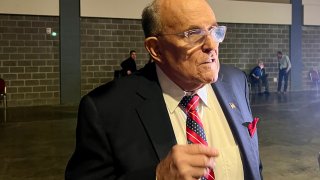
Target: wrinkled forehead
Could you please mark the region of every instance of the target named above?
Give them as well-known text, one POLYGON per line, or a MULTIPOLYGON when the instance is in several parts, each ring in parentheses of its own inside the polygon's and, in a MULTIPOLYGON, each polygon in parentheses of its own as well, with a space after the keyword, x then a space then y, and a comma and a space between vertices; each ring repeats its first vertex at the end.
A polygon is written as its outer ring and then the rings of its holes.
POLYGON ((160 4, 160 13, 162 24, 164 28, 173 29, 180 29, 184 30, 192 27, 194 28, 198 27, 199 28, 214 25, 216 24, 216 19, 213 11, 208 3, 204 0, 173 0, 175 1, 169 0, 162 0, 163 4, 160 4))

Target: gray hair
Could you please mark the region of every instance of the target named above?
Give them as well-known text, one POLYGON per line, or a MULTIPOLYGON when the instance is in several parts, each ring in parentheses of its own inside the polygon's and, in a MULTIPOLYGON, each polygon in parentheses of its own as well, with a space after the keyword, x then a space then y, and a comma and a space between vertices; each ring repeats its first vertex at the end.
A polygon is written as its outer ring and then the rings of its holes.
POLYGON ((144 9, 142 13, 142 27, 146 38, 149 37, 159 35, 162 29, 162 25, 161 23, 159 9, 159 5, 156 0, 154 1, 146 7, 144 9))

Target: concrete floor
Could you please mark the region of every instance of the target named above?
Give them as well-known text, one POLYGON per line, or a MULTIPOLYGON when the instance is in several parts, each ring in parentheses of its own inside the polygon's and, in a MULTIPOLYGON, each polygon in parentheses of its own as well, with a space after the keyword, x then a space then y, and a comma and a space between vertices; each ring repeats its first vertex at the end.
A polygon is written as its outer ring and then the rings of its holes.
MULTIPOLYGON (((269 180, 299 180, 304 179, 313 180, 320 179, 319 165, 317 159, 318 154, 320 150, 320 95, 317 96, 314 92, 307 92, 303 93, 291 93, 284 95, 271 94, 268 96, 252 96, 251 99, 254 117, 258 117, 262 120, 258 123, 261 158, 264 166, 264 179, 269 180)), ((61 106, 48 107, 39 107, 7 108, 7 122, 4 122, 3 109, 1 109, 0 116, 0 180, 62 180, 65 166, 73 150, 75 142, 75 131, 77 107, 61 106)))

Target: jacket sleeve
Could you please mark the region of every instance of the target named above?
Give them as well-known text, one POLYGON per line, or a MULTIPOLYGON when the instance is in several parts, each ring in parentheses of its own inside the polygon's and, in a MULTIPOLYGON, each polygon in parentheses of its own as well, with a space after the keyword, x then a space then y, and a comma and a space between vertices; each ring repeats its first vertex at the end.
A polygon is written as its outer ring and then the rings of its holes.
POLYGON ((111 175, 114 170, 112 164, 113 164, 113 160, 111 156, 111 151, 110 146, 101 125, 101 120, 99 116, 95 106, 92 100, 89 96, 84 96, 80 103, 78 111, 78 118, 76 130, 76 147, 74 153, 71 158, 66 168, 65 177, 66 180, 86 180, 93 179, 97 180, 99 179, 103 179, 109 176, 111 180, 116 178, 111 175))
POLYGON ((106 130, 104 128, 105 126, 95 104, 90 96, 84 96, 80 103, 78 113, 78 120, 76 130, 76 147, 74 152, 66 167, 65 176, 65 180, 121 180, 128 179, 126 180, 147 179, 155 179, 155 171, 156 167, 148 167, 134 171, 130 171, 130 172, 117 168, 117 163, 114 158, 114 154, 119 152, 113 152, 112 147, 108 138, 106 130))

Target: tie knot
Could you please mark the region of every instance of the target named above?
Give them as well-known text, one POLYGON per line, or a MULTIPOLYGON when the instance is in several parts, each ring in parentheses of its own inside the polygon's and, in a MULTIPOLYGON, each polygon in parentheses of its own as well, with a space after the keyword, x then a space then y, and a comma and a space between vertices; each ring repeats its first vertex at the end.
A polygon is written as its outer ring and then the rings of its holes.
POLYGON ((198 95, 196 94, 195 94, 191 96, 184 96, 182 100, 180 101, 180 105, 187 113, 191 111, 196 111, 197 108, 199 103, 199 99, 200 99, 198 95))

